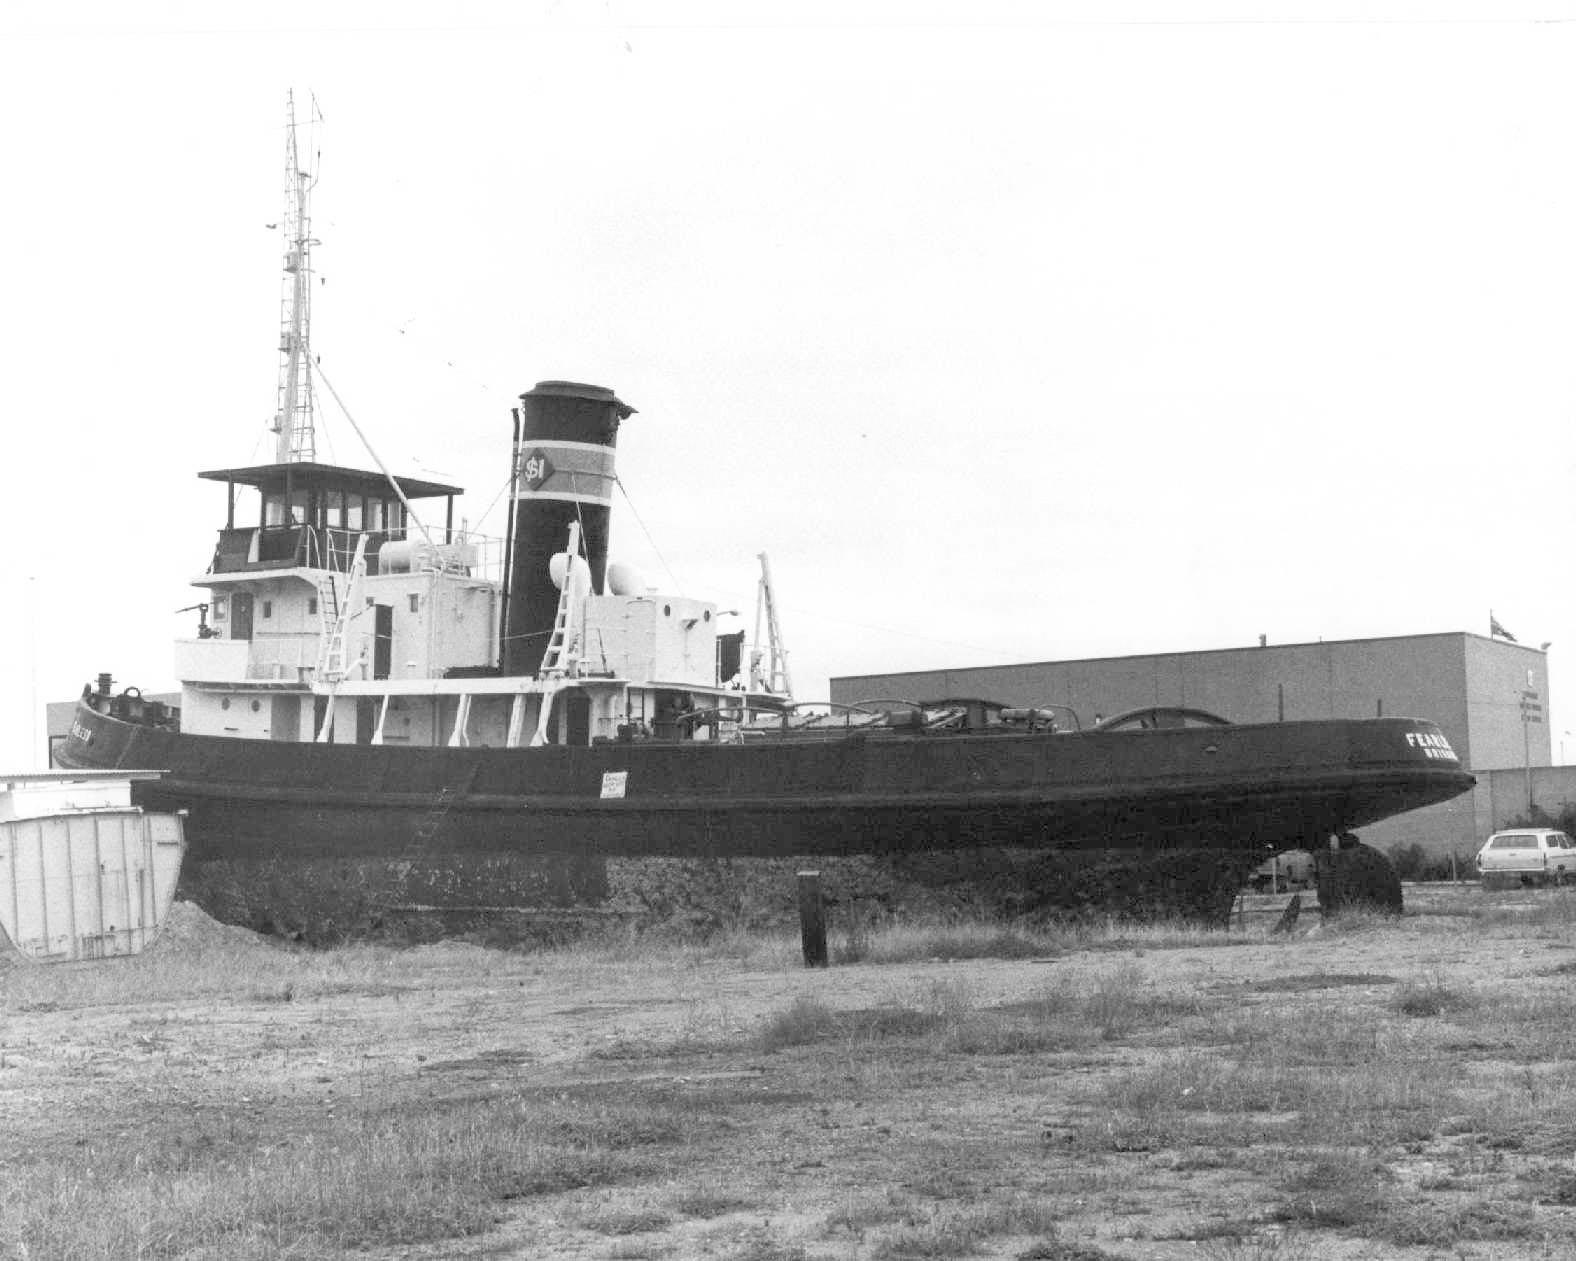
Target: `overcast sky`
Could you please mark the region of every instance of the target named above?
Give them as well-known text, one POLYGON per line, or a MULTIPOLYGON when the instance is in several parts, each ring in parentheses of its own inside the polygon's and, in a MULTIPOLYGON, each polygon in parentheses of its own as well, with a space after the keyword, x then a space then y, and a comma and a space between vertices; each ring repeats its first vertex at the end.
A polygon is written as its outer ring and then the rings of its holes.
MULTIPOLYGON (((1488 632, 1489 609, 1523 642, 1550 641, 1558 756, 1576 645, 1571 478, 1576 459, 1576 5, 1549 3, 678 4, 576 3, 195 6, 131 2, 110 7, 11 4, 0 18, 0 101, 8 121, 0 348, 12 451, 1 501, 0 767, 30 763, 28 701, 70 698, 99 669, 151 691, 173 686, 169 642, 187 633, 223 510, 223 491, 194 472, 270 459, 278 326, 284 102, 320 105, 313 344, 335 389, 391 467, 467 486, 470 524, 501 535, 512 400, 541 378, 606 384, 640 411, 622 428, 613 552, 666 586, 753 612, 757 551, 769 552, 798 693, 813 699, 839 674, 1444 631, 1488 632)), ((369 462, 331 401, 320 418, 319 457, 369 462)))

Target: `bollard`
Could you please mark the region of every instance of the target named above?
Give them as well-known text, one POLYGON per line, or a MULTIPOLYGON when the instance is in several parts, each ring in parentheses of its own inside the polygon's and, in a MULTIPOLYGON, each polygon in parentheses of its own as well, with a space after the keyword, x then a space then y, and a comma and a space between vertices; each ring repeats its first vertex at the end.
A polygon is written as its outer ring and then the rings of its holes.
POLYGON ((829 962, 827 948, 824 910, 819 871, 802 871, 797 874, 799 912, 800 916, 803 954, 806 967, 827 967, 829 962))

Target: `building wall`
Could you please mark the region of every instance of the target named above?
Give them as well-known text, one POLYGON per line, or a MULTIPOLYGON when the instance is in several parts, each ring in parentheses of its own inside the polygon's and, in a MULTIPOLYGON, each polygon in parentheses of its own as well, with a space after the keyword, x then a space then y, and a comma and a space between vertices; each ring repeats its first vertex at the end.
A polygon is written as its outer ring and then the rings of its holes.
POLYGON ((1551 767, 1509 768, 1479 774, 1474 794, 1478 811, 1478 842, 1494 831, 1528 821, 1532 807, 1555 819, 1576 804, 1576 766, 1555 766, 1551 767))
POLYGON ((1539 650, 1467 635, 1466 649, 1468 721, 1471 729, 1472 768, 1485 770, 1547 766, 1552 763, 1548 710, 1547 654, 1539 650))
MULTIPOLYGON (((1128 709, 1154 705, 1184 705, 1213 710, 1237 723, 1334 717, 1415 716, 1438 722, 1465 761, 1471 760, 1474 730, 1467 702, 1467 641, 1475 641, 1489 650, 1474 657, 1486 666, 1499 666, 1494 650, 1530 651, 1541 662, 1543 654, 1456 633, 1377 640, 1343 641, 1200 652, 832 678, 831 700, 844 704, 883 696, 918 700, 979 695, 1013 704, 1063 704, 1073 709, 1084 727, 1128 709)), ((1524 676, 1520 656, 1495 679, 1524 676)), ((1522 760, 1518 727, 1515 762, 1522 760)), ((1492 744, 1498 732, 1482 727, 1492 744)))
MULTIPOLYGON (((1268 646, 1200 652, 832 678, 830 699, 841 704, 879 698, 926 700, 979 695, 1013 705, 1058 704, 1072 708, 1085 728, 1125 710, 1154 705, 1182 705, 1210 710, 1236 722, 1387 716, 1417 717, 1437 722, 1468 769, 1544 767, 1552 761, 1548 723, 1521 721, 1548 710, 1547 662, 1543 651, 1466 633, 1442 634, 1268 646)), ((1487 788, 1365 828, 1363 839, 1382 848, 1416 843, 1432 853, 1471 853, 1492 828, 1487 788)))

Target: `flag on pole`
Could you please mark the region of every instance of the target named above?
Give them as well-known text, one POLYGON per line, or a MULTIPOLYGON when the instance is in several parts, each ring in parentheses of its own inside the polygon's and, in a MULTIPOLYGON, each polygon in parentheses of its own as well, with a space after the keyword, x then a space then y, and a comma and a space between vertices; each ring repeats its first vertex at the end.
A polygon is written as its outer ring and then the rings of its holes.
POLYGON ((1502 638, 1510 642, 1519 642, 1512 634, 1501 625, 1490 610, 1490 636, 1502 638))

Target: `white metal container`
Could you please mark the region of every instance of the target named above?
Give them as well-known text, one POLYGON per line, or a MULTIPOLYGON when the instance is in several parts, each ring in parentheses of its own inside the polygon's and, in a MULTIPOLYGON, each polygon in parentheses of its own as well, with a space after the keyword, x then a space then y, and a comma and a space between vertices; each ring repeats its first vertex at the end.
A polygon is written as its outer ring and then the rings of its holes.
POLYGON ((70 771, 0 776, 0 928, 10 946, 27 960, 59 962, 136 954, 153 940, 172 903, 184 853, 183 813, 148 813, 130 804, 130 782, 159 776, 157 771, 70 771))

